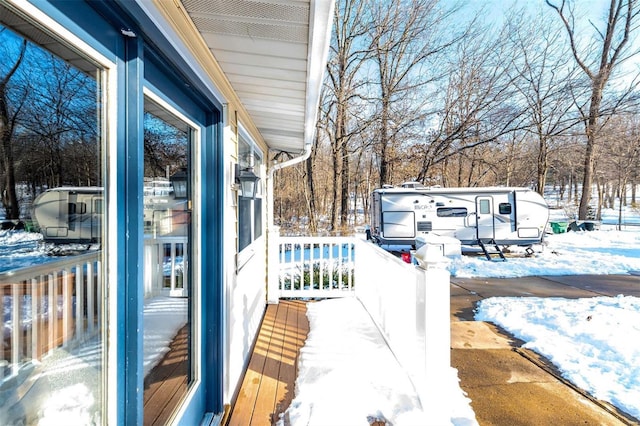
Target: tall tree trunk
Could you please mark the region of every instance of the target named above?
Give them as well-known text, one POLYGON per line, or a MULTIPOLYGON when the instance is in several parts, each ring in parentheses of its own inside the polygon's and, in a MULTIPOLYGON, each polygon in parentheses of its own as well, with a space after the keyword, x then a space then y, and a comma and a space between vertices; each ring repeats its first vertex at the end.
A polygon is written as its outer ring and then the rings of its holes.
POLYGON ((546 177, 548 170, 548 154, 546 138, 541 136, 539 139, 539 149, 537 161, 537 177, 536 190, 540 195, 544 195, 544 190, 546 183, 546 177))
MULTIPOLYGON (((332 193, 331 222, 331 231, 336 231, 338 222, 338 209, 340 205, 342 190, 339 197, 339 188, 342 188, 340 179, 344 179, 344 167, 343 146, 346 142, 346 129, 345 125, 346 121, 347 106, 345 102, 341 102, 340 98, 336 105, 336 120, 334 138, 332 149, 333 172, 332 193)), ((341 220, 339 225, 342 225, 341 220)))
POLYGON ((586 131, 587 141, 583 166, 583 177, 582 192, 578 211, 579 219, 583 220, 587 218, 591 196, 591 190, 593 182, 593 178, 595 154, 595 148, 597 137, 597 131, 599 123, 600 108, 602 96, 602 88, 601 84, 594 84, 589 111, 589 116, 586 131))
POLYGON ((317 231, 317 213, 315 192, 314 177, 314 156, 312 153, 307 159, 305 163, 306 165, 306 181, 308 193, 308 202, 307 200, 309 223, 309 231, 314 235, 317 231))
POLYGON ((389 165, 387 155, 389 141, 387 140, 388 136, 388 103, 386 98, 383 94, 382 100, 381 123, 379 134, 380 132, 379 151, 379 188, 386 184, 391 184, 390 180, 389 165))
POLYGON ((22 43, 18 58, 12 67, 0 81, 0 145, 2 149, 0 153, 2 156, 1 162, 4 170, 4 180, 1 193, 2 203, 5 209, 5 215, 6 219, 19 219, 20 211, 16 189, 15 173, 12 140, 15 116, 10 117, 8 93, 7 90, 8 84, 20 65, 25 55, 27 44, 26 39, 22 43))
MULTIPOLYGON (((2 163, 4 171, 4 181, 2 187, 2 203, 5 209, 5 218, 10 220, 13 219, 19 219, 19 215, 20 211, 17 197, 15 177, 15 173, 12 143, 12 134, 6 115, 7 108, 5 102, 0 100, 0 135, 2 147, 2 163)), ((4 90, 0 90, 0 99, 4 98, 4 90)))
POLYGON ((333 232, 336 228, 337 216, 338 192, 339 171, 338 156, 338 151, 336 146, 333 146, 331 150, 332 166, 332 176, 333 178, 331 184, 331 200, 330 215, 329 230, 333 232))
MULTIPOLYGON (((341 161, 342 165, 341 182, 340 211, 340 226, 343 228, 348 225, 349 197, 350 173, 350 165, 348 147, 348 142, 346 138, 343 138, 340 145, 341 151, 341 161)), ((343 123, 342 128, 346 128, 346 123, 343 123)))

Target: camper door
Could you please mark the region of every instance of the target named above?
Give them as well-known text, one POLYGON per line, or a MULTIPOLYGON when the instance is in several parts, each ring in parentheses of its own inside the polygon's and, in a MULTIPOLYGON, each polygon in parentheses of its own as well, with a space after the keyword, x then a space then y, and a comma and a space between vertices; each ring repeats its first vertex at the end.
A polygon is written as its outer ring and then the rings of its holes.
POLYGON ((477 240, 491 240, 495 238, 495 228, 493 210, 493 199, 489 196, 478 196, 476 199, 476 224, 477 240))

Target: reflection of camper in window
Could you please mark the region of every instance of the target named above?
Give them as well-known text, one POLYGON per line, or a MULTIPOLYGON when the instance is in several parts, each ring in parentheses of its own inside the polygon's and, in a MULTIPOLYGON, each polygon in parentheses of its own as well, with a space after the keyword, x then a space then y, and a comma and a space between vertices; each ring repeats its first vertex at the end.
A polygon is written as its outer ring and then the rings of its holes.
POLYGON ((41 194, 34 200, 32 216, 39 226, 45 242, 66 243, 99 243, 101 239, 101 234, 103 210, 103 196, 101 187, 61 187, 48 190, 41 194))
MULTIPOLYGON (((44 242, 63 244, 75 243, 82 244, 89 244, 100 243, 104 207, 102 187, 60 187, 47 190, 35 198, 33 205, 32 218, 38 223, 44 242)), ((156 236, 186 236, 190 216, 187 209, 187 200, 176 200, 171 183, 167 180, 156 180, 152 182, 145 182, 144 195, 144 222, 145 234, 156 236)))
POLYGON ((144 233, 155 237, 166 236, 187 236, 187 226, 189 222, 189 216, 186 199, 177 199, 173 185, 170 181, 156 178, 145 181, 144 194, 144 233))

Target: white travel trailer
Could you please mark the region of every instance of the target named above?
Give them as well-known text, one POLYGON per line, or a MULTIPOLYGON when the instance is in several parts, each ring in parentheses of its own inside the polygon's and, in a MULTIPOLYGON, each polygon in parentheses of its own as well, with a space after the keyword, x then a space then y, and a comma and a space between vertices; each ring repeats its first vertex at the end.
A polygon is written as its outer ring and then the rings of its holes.
POLYGON ((412 183, 397 187, 386 187, 374 190, 372 196, 372 211, 371 238, 380 245, 400 245, 415 246, 416 238, 431 233, 441 236, 457 238, 462 245, 473 246, 498 245, 515 245, 528 246, 541 243, 549 216, 548 206, 543 197, 528 188, 512 187, 442 188, 425 187, 412 183))
POLYGON ((100 242, 103 211, 103 189, 99 187, 59 187, 48 190, 37 196, 33 203, 32 212, 32 218, 38 223, 45 242, 52 242, 61 244, 78 243, 88 244, 100 242))
MULTIPOLYGON (((43 241, 58 244, 92 244, 100 242, 103 216, 103 187, 60 187, 47 190, 35 198, 32 208, 32 217, 37 223, 43 236, 43 241)), ((177 199, 174 193, 172 183, 168 180, 156 180, 145 183, 144 194, 144 224, 145 234, 171 236, 186 236, 186 227, 187 220, 183 214, 186 208, 185 200, 177 199)))

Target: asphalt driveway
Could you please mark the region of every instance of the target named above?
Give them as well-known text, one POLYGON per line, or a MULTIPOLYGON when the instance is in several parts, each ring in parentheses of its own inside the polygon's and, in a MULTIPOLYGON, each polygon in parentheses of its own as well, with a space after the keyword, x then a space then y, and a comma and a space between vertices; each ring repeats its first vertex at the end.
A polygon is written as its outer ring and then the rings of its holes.
POLYGON ((640 275, 583 275, 579 276, 553 276, 500 279, 496 278, 451 278, 451 365, 458 370, 461 388, 468 394, 480 425, 531 425, 550 424, 563 425, 640 424, 640 420, 631 417, 605 402, 597 400, 564 380, 548 361, 530 350, 521 348, 522 343, 495 325, 474 320, 474 310, 477 302, 482 299, 497 296, 522 296, 574 298, 627 295, 640 297, 640 275))

